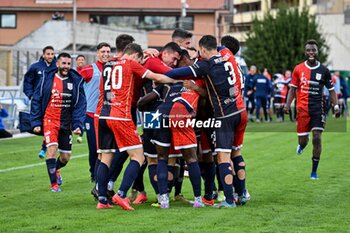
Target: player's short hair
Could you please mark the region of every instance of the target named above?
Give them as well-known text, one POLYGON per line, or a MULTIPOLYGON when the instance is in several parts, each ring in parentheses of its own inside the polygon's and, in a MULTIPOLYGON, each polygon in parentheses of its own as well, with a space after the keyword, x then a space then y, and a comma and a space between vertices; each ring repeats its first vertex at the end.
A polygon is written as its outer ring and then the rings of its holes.
POLYGON ((215 37, 211 35, 206 35, 202 37, 199 41, 199 46, 202 47, 206 48, 208 50, 216 50, 217 48, 217 41, 215 37))
POLYGON ((309 44, 314 45, 316 45, 318 48, 318 44, 317 41, 313 39, 310 39, 306 41, 304 45, 304 47, 309 44))
POLYGON ((77 56, 76 59, 77 61, 80 57, 84 57, 82 58, 86 59, 84 55, 81 54, 77 56))
POLYGON ((190 56, 188 51, 186 50, 188 49, 182 49, 181 54, 181 56, 184 56, 188 58, 189 60, 190 58, 190 56))
POLYGON ((59 54, 57 58, 58 61, 61 57, 70 58, 71 58, 71 55, 65 52, 63 52, 59 54))
POLYGON ((225 35, 227 36, 222 37, 221 41, 221 45, 222 45, 229 49, 233 54, 234 55, 238 52, 240 48, 240 44, 238 40, 236 38, 229 35, 225 35))
POLYGON ((260 67, 259 70, 260 74, 263 74, 265 70, 265 68, 264 67, 260 67))
POLYGON ((108 43, 104 42, 102 42, 97 45, 97 50, 99 50, 104 47, 108 47, 111 48, 111 47, 108 43))
POLYGON ((123 55, 125 54, 129 55, 137 53, 138 57, 141 58, 143 57, 143 51, 140 45, 135 43, 131 43, 127 45, 126 45, 125 49, 123 51, 123 55))
POLYGON ((181 55, 182 51, 181 47, 176 43, 174 42, 170 42, 168 43, 163 47, 161 51, 164 51, 162 52, 167 51, 180 53, 178 54, 181 55))
POLYGON ((120 34, 120 35, 116 37, 116 39, 115 43, 117 51, 120 52, 124 50, 128 44, 130 44, 134 42, 135 40, 131 35, 125 34, 120 34))
POLYGON ((173 39, 179 38, 183 39, 192 38, 193 36, 193 34, 192 33, 187 31, 183 29, 178 29, 180 28, 176 29, 175 29, 172 35, 172 39, 175 40, 173 39))
POLYGON ((46 50, 53 50, 54 52, 54 50, 53 46, 49 45, 49 46, 44 47, 42 51, 43 51, 43 54, 45 54, 46 50))

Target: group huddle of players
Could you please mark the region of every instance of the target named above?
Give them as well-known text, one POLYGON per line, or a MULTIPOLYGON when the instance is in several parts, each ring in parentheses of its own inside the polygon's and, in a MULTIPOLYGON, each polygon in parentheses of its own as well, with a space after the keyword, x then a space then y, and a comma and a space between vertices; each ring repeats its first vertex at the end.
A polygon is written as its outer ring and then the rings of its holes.
MULTIPOLYGON (((121 57, 115 57, 105 63, 102 69, 99 90, 99 99, 95 113, 95 128, 98 142, 99 162, 96 174, 98 201, 97 208, 111 208, 112 206, 108 200, 108 193, 113 193, 112 202, 127 210, 134 210, 126 195, 140 172, 142 177, 146 156, 152 187, 157 195, 160 208, 169 208, 169 194, 179 177, 182 166, 186 165, 194 194, 193 208, 204 207, 204 204, 213 205, 218 208, 236 206, 235 202, 245 204, 248 198, 245 188, 245 164, 240 152, 247 120, 245 108, 241 93, 243 76, 233 56, 239 49, 239 43, 235 38, 227 36, 222 39, 222 47, 218 47, 215 36, 206 35, 199 41, 201 57, 192 58, 188 51, 175 42, 167 43, 157 56, 149 55, 145 58, 144 53, 139 45, 131 43, 124 48, 121 57), (128 154, 130 160, 117 193, 112 191, 114 182, 110 182, 110 170, 113 160, 117 160, 119 171, 128 154), (151 125, 158 123, 157 127, 148 127, 145 123, 141 139, 136 127, 136 107, 141 112, 152 115, 151 125), (216 165, 225 197, 219 204, 214 205, 213 194, 216 165), (202 197, 201 176, 204 180, 205 192, 202 197), (234 201, 233 184, 238 195, 234 201), (215 121, 215 124, 205 125, 205 121, 215 121), (217 157, 215 166, 213 155, 217 157)), ((141 188, 139 197, 132 203, 139 204, 148 199, 141 188)), ((187 31, 177 30, 184 34, 183 39, 191 39, 187 31)))

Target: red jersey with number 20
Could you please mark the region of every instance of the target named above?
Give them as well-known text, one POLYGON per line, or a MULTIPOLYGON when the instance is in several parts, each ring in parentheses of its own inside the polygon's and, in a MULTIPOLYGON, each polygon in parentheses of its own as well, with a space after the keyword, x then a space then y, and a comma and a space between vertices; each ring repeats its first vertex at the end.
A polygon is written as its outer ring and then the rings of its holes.
POLYGON ((102 76, 103 76, 103 84, 100 88, 100 94, 103 95, 103 103, 100 115, 100 119, 125 120, 131 120, 131 106, 132 102, 135 79, 140 77, 144 78, 147 74, 148 70, 135 61, 131 60, 123 59, 119 59, 111 66, 105 65, 102 76))

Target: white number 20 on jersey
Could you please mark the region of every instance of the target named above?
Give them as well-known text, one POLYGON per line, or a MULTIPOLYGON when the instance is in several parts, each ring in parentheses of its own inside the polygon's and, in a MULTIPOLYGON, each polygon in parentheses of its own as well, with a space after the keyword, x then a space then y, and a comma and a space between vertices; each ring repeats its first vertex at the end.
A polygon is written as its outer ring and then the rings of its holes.
POLYGON ((112 71, 112 67, 106 67, 103 72, 103 76, 107 78, 105 82, 104 89, 105 90, 107 91, 112 89, 116 90, 121 88, 122 84, 122 66, 115 66, 112 71), (118 75, 117 73, 118 71, 118 75))

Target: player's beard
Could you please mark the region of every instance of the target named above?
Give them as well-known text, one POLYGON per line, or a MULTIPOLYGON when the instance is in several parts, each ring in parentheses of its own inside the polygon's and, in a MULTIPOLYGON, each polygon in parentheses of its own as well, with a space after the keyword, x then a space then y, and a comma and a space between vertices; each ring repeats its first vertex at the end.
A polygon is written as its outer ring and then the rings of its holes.
POLYGON ((64 77, 68 75, 68 73, 69 69, 67 68, 58 68, 58 72, 61 77, 64 77))

